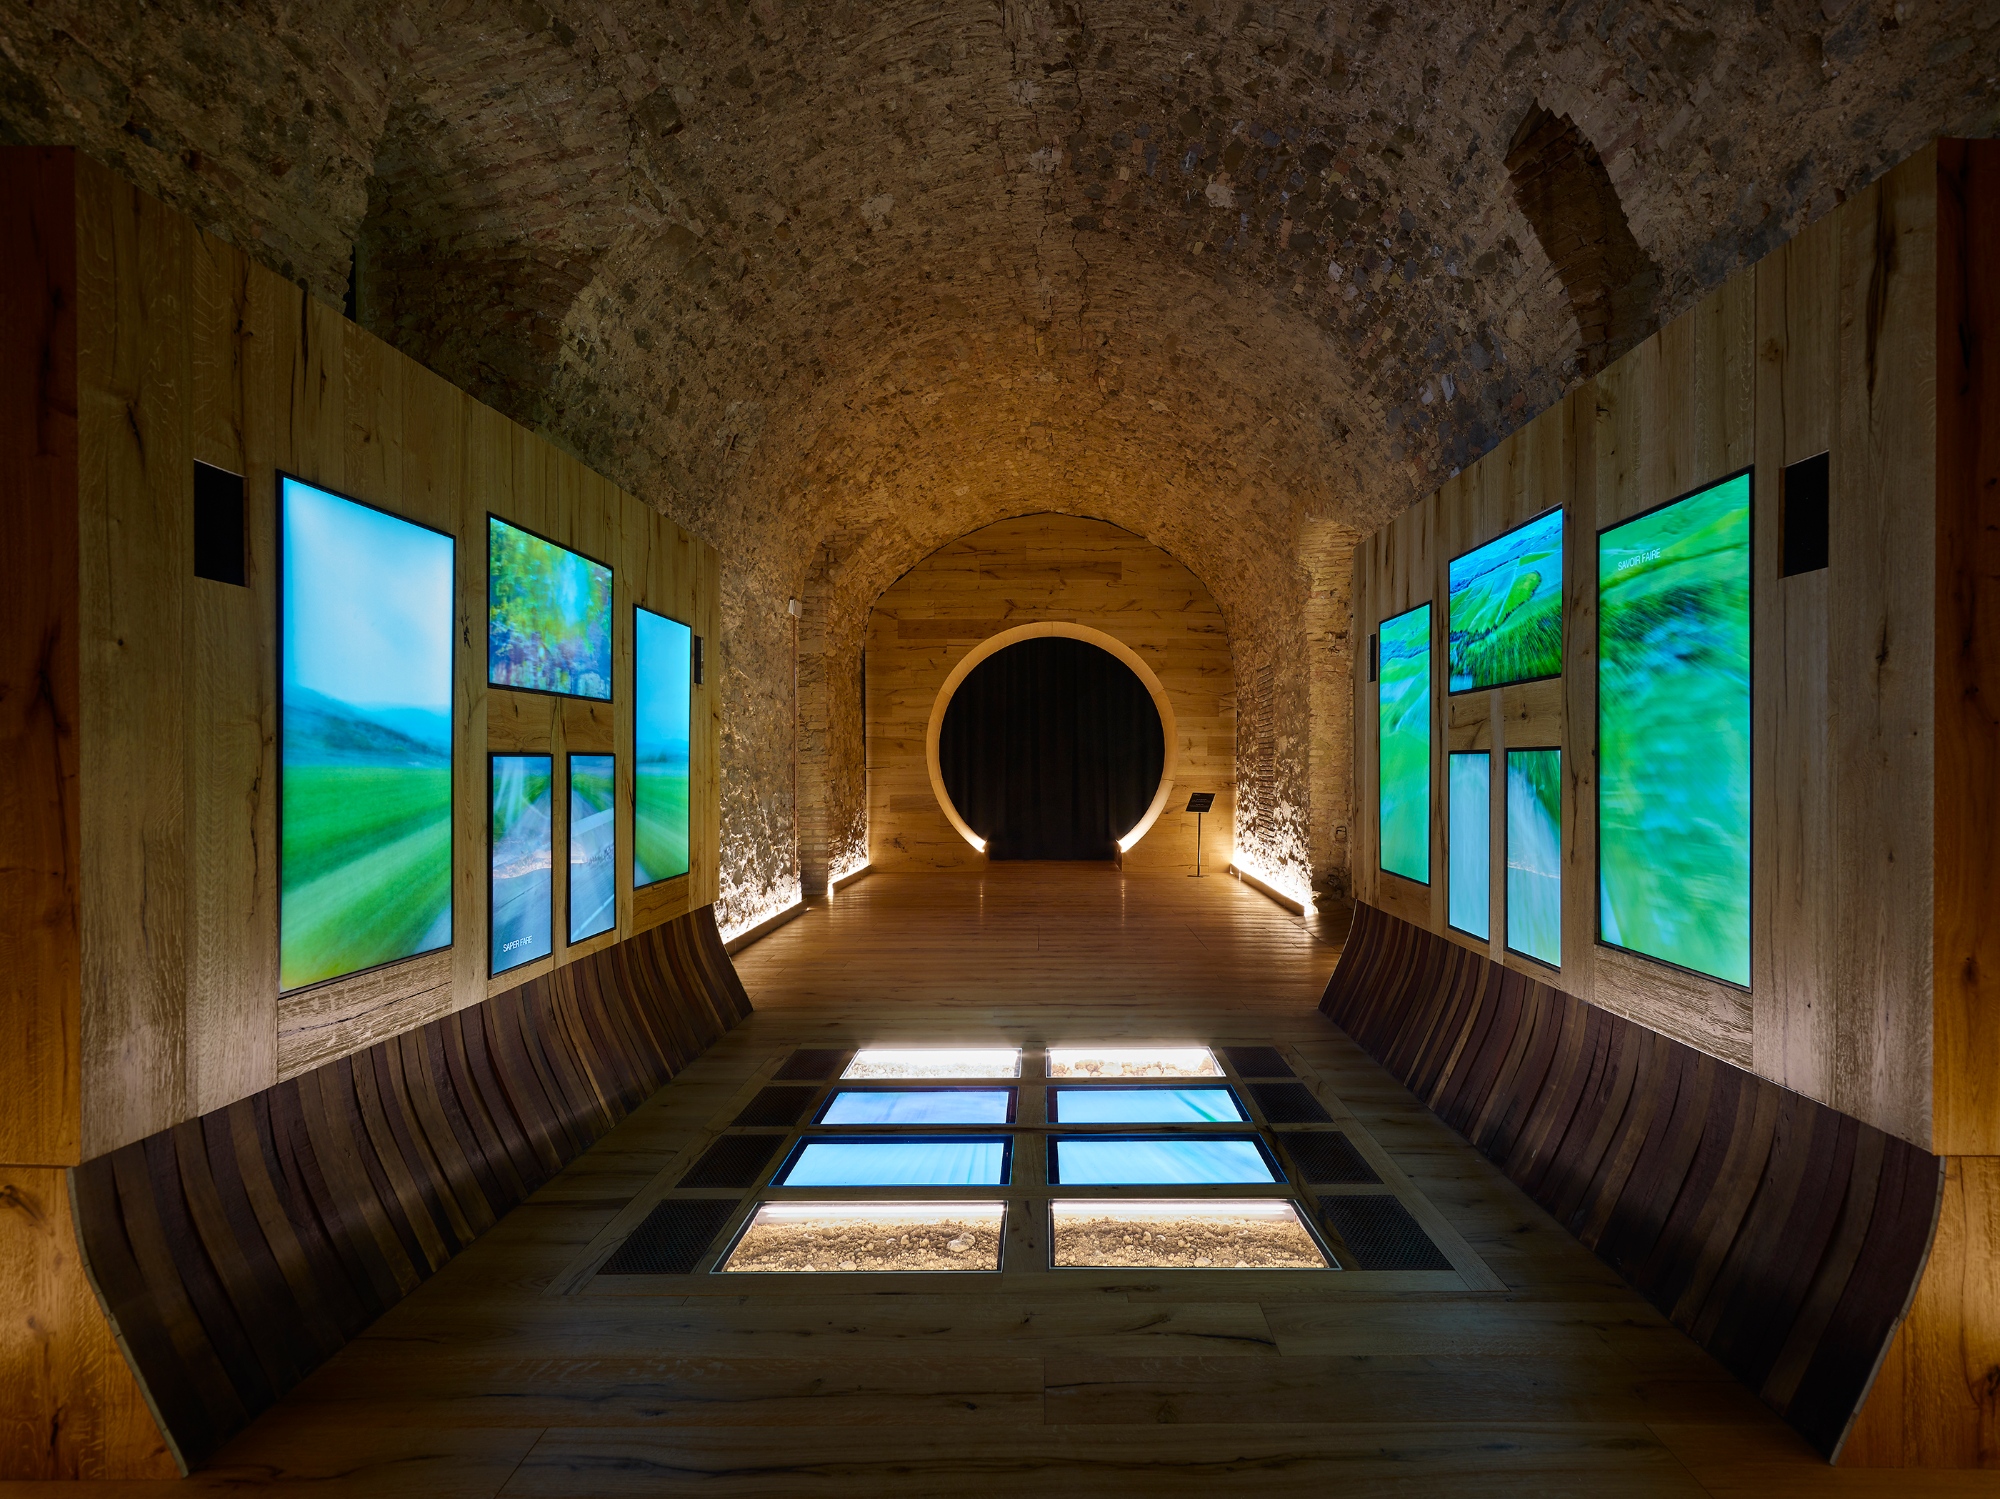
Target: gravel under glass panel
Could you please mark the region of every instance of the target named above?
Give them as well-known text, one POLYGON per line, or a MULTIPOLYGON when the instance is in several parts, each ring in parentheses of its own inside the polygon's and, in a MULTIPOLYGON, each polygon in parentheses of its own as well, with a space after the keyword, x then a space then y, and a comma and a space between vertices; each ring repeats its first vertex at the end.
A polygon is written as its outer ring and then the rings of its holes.
POLYGON ((1328 1262, 1288 1201, 1059 1201, 1050 1206, 1055 1267, 1117 1267, 1231 1269, 1328 1269, 1328 1262))
POLYGON ((1208 1047, 1106 1047, 1070 1046, 1050 1048, 1047 1054, 1049 1078, 1219 1077, 1223 1072, 1208 1047))
POLYGON ((998 1271, 1005 1205, 997 1202, 920 1203, 790 1203, 763 1204, 723 1265, 725 1272, 773 1272, 782 1273, 919 1271, 998 1271))
POLYGON ((843 1080, 891 1079, 1018 1078, 1021 1055, 1018 1048, 877 1048, 860 1049, 841 1075, 843 1080))

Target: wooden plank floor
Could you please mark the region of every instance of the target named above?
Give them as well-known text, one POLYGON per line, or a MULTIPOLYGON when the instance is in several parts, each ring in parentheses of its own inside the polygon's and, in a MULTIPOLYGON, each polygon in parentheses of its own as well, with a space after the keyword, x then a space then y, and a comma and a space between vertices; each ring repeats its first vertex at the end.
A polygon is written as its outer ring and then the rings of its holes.
MULTIPOLYGON (((1015 866, 982 875, 870 875, 738 957, 758 1013, 483 1239, 305 1382, 189 1483, 151 1486, 180 1494, 244 1488, 346 1495, 1013 1495, 1126 1494, 1880 1495, 2000 1493, 1996 1477, 1835 1471, 1314 1011, 1338 944, 1233 879, 1120 874, 1104 866, 1015 866), (588 1278, 588 1253, 727 1121, 778 1055, 799 1044, 1124 1040, 1285 1044, 1304 1060, 1506 1288, 1480 1291, 1450 1277, 1030 1272, 957 1284, 828 1279, 773 1290, 726 1278, 588 1278)), ((142 1489, 123 1485, 0 1485, 2 1492, 142 1489)))

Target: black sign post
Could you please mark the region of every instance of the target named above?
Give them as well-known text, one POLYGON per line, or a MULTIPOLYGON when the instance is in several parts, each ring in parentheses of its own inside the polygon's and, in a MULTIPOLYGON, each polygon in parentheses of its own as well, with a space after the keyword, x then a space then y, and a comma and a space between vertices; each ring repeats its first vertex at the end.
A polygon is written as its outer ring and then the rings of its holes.
POLYGON ((1186 810, 1197 815, 1196 869, 1192 877, 1201 878, 1201 815, 1211 809, 1215 793, 1207 792, 1190 793, 1186 810))

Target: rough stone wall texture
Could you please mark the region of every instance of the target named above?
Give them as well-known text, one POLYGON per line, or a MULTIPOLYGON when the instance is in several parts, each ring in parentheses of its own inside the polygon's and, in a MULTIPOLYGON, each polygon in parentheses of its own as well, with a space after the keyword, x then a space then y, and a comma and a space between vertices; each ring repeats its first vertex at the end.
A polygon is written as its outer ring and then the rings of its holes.
POLYGON ((724 922, 740 927, 797 892, 792 621, 784 609, 829 545, 821 620, 828 683, 845 678, 872 598, 939 544, 998 518, 1051 509, 1103 516, 1182 557, 1223 605, 1245 673, 1270 667, 1270 774, 1255 790, 1257 855, 1335 885, 1309 747, 1329 733, 1309 657, 1319 587, 1303 555, 1323 521, 1366 533, 1557 396, 1589 346, 1571 295, 1518 202, 1503 157, 1534 108, 1571 122, 1603 170, 1638 255, 1659 274, 1651 315, 1670 316, 1935 133, 1990 134, 2000 65, 2000 11, 1986 0, 1434 0, 1419 7, 1353 0, 508 0, 198 6, 187 0, 0 0, 0 134, 82 146, 334 302, 353 290, 361 320, 414 356, 550 436, 714 542, 726 557, 724 922))

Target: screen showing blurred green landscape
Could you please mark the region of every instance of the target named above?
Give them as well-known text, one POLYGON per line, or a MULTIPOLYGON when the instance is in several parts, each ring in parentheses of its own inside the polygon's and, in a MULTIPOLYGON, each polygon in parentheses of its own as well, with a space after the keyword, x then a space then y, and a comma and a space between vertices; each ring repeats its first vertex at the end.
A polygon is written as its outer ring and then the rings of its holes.
POLYGON ((1480 939, 1488 938, 1490 925, 1490 754, 1483 751, 1474 753, 1453 753, 1449 755, 1448 884, 1448 919, 1451 926, 1480 939))
POLYGON ((1431 606, 1426 603, 1382 623, 1379 630, 1379 803, 1381 869, 1423 883, 1429 882, 1431 713, 1430 630, 1431 606))
POLYGON ((491 758, 490 859, 491 944, 489 973, 497 974, 551 954, 553 923, 553 758, 548 755, 495 754, 491 758))
POLYGON ((689 792, 692 632, 688 626, 641 608, 635 611, 634 667, 635 675, 634 714, 634 888, 639 888, 689 872, 689 792))
POLYGON ((1599 814, 1600 935, 1603 941, 1737 984, 1748 985, 1750 948, 1750 478, 1746 473, 1604 532, 1599 539, 1599 814))
POLYGON ((489 684, 608 701, 612 695, 612 569, 489 515, 489 684))
POLYGON ((615 758, 611 755, 570 755, 569 760, 569 940, 572 944, 611 929, 616 922, 615 847, 615 758))
POLYGON ((1453 692, 1490 688, 1561 675, 1562 667, 1562 511, 1555 509, 1452 561, 1449 568, 1449 691, 1453 692))
POLYGON ((1507 947, 1553 966, 1561 965, 1561 888, 1560 751, 1555 748, 1507 751, 1506 856, 1507 947))
POLYGON ((451 941, 453 538, 286 477, 282 482, 280 905, 280 988, 294 989, 447 946, 451 941))

